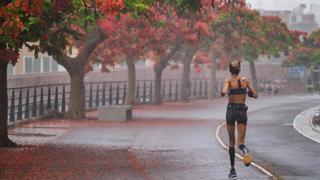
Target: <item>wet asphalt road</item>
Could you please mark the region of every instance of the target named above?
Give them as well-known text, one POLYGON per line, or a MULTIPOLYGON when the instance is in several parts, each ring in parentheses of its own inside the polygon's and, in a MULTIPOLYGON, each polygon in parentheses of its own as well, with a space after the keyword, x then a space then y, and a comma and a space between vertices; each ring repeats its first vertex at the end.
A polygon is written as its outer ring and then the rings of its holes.
MULTIPOLYGON (((256 162, 277 175, 285 179, 320 179, 320 144, 310 140, 297 132, 292 125, 294 118, 305 109, 319 105, 319 100, 311 100, 307 102, 291 103, 283 105, 278 105, 254 111, 249 114, 249 118, 246 142, 255 158, 256 162)), ((226 141, 226 132, 224 131, 223 136, 226 141)))
MULTIPOLYGON (((0 149, 0 179, 137 179, 226 179, 229 167, 229 160, 227 152, 221 148, 214 136, 215 131, 217 126, 224 122, 225 110, 227 98, 211 101, 192 101, 188 103, 167 103, 163 106, 144 105, 136 107, 134 111, 134 119, 126 123, 99 122, 94 120, 80 121, 59 120, 37 121, 26 124, 10 130, 10 138, 24 146, 19 149, 12 149, 4 148, 0 149)), ((294 130, 291 124, 295 116, 306 108, 318 105, 316 100, 320 96, 280 96, 278 97, 263 97, 257 100, 249 100, 248 104, 250 109, 249 126, 247 142, 258 162, 264 167, 286 178, 302 179, 308 177, 312 179, 319 179, 320 175, 317 171, 320 167, 318 155, 319 145, 309 140, 294 130)), ((246 168, 241 161, 235 160, 239 179, 268 179, 268 177, 252 167, 246 168)), ((226 132, 224 128, 221 134, 225 136, 226 132)))

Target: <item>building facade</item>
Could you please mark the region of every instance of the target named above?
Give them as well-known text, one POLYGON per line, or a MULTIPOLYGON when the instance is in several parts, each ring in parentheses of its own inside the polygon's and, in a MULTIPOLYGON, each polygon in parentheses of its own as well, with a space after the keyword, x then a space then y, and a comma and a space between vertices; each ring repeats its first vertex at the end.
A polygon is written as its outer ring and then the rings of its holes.
POLYGON ((290 11, 279 11, 259 10, 262 16, 278 16, 283 22, 287 24, 288 28, 291 30, 296 30, 305 32, 310 33, 318 29, 317 17, 320 18, 320 5, 313 4, 311 7, 311 12, 309 13, 305 13, 306 5, 302 4, 301 5, 297 7, 290 11))
POLYGON ((43 54, 39 53, 38 58, 35 58, 34 53, 35 52, 30 52, 27 48, 23 47, 20 53, 20 57, 17 62, 13 67, 11 63, 8 66, 8 75, 32 74, 35 73, 46 73, 64 71, 64 68, 57 63, 52 57, 47 55, 48 54, 43 54))
POLYGON ((312 4, 311 3, 310 8, 311 13, 315 15, 315 19, 318 25, 319 28, 320 26, 320 4, 312 4))

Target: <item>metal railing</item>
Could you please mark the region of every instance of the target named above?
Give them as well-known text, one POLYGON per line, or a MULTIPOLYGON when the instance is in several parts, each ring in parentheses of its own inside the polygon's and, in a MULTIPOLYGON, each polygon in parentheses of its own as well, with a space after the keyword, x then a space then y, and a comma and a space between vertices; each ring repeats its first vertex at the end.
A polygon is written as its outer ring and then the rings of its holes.
MULTIPOLYGON (((70 84, 53 84, 51 85, 35 86, 15 88, 8 88, 8 116, 9 124, 14 124, 17 122, 24 120, 43 116, 52 111, 61 112, 66 112, 68 109, 68 105, 70 90, 70 84)), ((85 96, 86 109, 88 110, 100 107, 106 105, 120 105, 124 103, 126 95, 126 81, 119 81, 115 82, 91 82, 85 83, 85 96)), ((135 98, 137 103, 152 103, 154 98, 154 80, 137 80, 136 85, 135 98)), ((161 96, 163 101, 174 101, 180 99, 181 79, 166 79, 162 81, 162 85, 161 96)), ((191 79, 189 83, 189 92, 188 94, 190 99, 204 99, 208 98, 210 83, 209 79, 201 78, 203 79, 191 79)), ((217 79, 216 84, 216 96, 220 93, 223 81, 223 79, 217 79)), ((266 87, 267 81, 264 79, 258 81, 262 85, 259 91, 264 92, 268 91, 266 87)))

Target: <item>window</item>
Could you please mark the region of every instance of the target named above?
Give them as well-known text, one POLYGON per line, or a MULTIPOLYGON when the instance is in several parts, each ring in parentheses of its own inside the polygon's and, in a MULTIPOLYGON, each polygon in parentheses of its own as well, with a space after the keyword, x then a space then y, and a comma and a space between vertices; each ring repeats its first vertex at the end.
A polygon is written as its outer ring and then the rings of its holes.
POLYGON ((59 67, 58 69, 58 64, 52 57, 51 59, 51 72, 58 72, 58 71, 59 67))
POLYGON ((40 73, 41 71, 41 59, 37 58, 38 59, 34 59, 33 66, 33 72, 36 73, 40 73))
POLYGON ((44 57, 43 60, 43 65, 42 72, 50 72, 50 60, 52 60, 48 57, 44 57))
POLYGON ((31 73, 33 73, 33 58, 29 57, 26 57, 24 63, 24 69, 26 74, 31 73))
POLYGON ((7 67, 7 74, 9 75, 13 75, 14 73, 14 68, 12 64, 10 62, 7 67))

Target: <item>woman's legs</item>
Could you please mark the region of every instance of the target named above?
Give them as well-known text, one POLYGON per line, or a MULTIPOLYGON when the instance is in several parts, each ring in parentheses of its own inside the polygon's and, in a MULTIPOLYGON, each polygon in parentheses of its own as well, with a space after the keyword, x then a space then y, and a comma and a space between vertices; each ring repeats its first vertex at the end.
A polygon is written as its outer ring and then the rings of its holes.
POLYGON ((246 127, 246 125, 244 124, 239 124, 237 125, 238 135, 238 145, 240 146, 241 144, 245 144, 246 127))
POLYGON ((234 149, 235 143, 235 125, 231 125, 227 124, 227 128, 229 137, 229 152, 230 160, 231 168, 234 168, 235 154, 235 147, 234 149))
POLYGON ((230 172, 228 176, 229 178, 233 178, 237 177, 235 167, 234 169, 235 157, 235 146, 234 148, 235 144, 235 125, 233 124, 234 125, 230 124, 227 124, 227 128, 229 137, 229 151, 230 161, 231 167, 230 172))
POLYGON ((239 123, 237 126, 238 134, 238 142, 239 148, 244 154, 244 162, 246 166, 249 166, 250 165, 252 161, 252 157, 249 153, 249 151, 247 147, 245 145, 246 126, 247 125, 243 124, 239 123))

